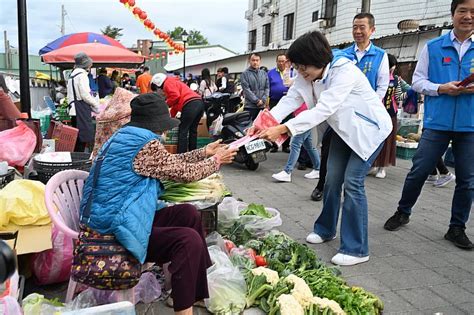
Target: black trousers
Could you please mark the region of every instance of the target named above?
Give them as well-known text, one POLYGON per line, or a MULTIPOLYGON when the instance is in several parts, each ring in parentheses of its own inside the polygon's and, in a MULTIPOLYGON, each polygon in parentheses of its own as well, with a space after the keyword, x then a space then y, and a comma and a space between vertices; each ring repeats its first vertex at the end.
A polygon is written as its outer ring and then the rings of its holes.
POLYGON ((442 156, 438 161, 436 167, 431 174, 432 175, 438 175, 438 170, 440 175, 446 175, 450 172, 449 171, 444 163, 442 156))
POLYGON ((331 139, 334 132, 334 131, 330 130, 326 132, 326 133, 323 137, 322 141, 321 154, 320 175, 318 183, 316 187, 319 191, 323 191, 327 172, 327 164, 331 139))
POLYGON ((184 153, 193 150, 197 148, 197 131, 201 117, 203 116, 204 110, 204 105, 201 99, 194 99, 185 104, 181 112, 180 123, 178 133, 178 144, 177 153, 184 153))

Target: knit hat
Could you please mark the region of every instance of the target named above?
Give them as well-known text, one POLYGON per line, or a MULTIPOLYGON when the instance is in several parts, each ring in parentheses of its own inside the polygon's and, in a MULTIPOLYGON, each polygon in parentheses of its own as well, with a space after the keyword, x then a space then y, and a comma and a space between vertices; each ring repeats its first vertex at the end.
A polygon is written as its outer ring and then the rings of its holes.
POLYGON ((131 101, 131 121, 126 125, 147 129, 154 132, 161 132, 169 130, 179 125, 180 121, 174 118, 171 118, 167 104, 164 99, 164 98, 155 93, 147 93, 145 94, 140 94, 131 101))
POLYGON ((83 52, 78 52, 74 57, 75 62, 75 66, 78 68, 86 69, 90 67, 91 66, 93 62, 91 58, 86 54, 83 52))

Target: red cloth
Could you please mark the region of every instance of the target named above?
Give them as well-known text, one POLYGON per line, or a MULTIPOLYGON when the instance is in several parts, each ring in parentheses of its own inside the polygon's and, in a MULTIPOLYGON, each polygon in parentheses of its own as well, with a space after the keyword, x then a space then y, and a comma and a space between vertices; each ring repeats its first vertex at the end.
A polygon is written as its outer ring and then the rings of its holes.
POLYGON ((0 87, 0 116, 2 116, 7 119, 17 119, 21 117, 21 113, 20 112, 17 108, 8 94, 6 94, 0 87))
POLYGON ((295 113, 293 113, 295 117, 301 113, 302 112, 308 109, 307 105, 305 104, 307 103, 303 103, 298 109, 293 112, 295 113))
POLYGON ((163 90, 165 94, 167 105, 171 108, 170 113, 172 117, 175 117, 177 113, 181 111, 185 104, 194 99, 200 99, 200 96, 189 88, 188 86, 179 80, 179 78, 167 77, 163 84, 163 90))

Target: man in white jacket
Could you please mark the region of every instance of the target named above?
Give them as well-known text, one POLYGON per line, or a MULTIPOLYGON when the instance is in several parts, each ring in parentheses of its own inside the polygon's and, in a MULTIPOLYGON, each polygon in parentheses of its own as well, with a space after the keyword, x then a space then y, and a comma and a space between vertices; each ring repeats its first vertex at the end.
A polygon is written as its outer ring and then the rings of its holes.
POLYGON ((79 134, 76 144, 75 151, 79 152, 83 152, 87 144, 94 142, 94 130, 91 115, 92 111, 99 113, 99 103, 91 94, 89 83, 88 72, 92 65, 92 60, 86 53, 81 52, 75 55, 75 67, 69 78, 67 88, 67 97, 71 107, 70 112, 73 126, 79 129, 79 134))
POLYGON ((382 147, 383 142, 392 130, 392 124, 389 116, 384 107, 380 105, 380 98, 372 88, 362 71, 341 51, 331 51, 328 41, 320 32, 312 32, 299 37, 290 47, 287 54, 298 73, 294 84, 283 98, 270 112, 279 121, 295 110, 305 101, 310 109, 285 123, 259 132, 260 137, 270 140, 276 139, 280 134, 288 133, 292 136, 302 133, 326 121, 334 131, 329 153, 327 177, 324 192, 324 203, 322 212, 315 222, 313 232, 308 235, 307 243, 320 243, 335 239, 341 201, 341 192, 344 185, 344 195, 340 233, 341 243, 338 253, 330 260, 336 265, 355 265, 369 260, 368 239, 368 209, 364 183, 367 172, 382 147))

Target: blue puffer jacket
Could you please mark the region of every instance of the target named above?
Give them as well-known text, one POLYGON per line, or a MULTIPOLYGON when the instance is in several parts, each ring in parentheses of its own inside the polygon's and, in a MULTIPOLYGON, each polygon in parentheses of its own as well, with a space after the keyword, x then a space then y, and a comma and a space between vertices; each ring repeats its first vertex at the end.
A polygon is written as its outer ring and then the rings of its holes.
POLYGON ((103 146, 101 152, 111 142, 110 146, 103 162, 93 195, 92 204, 89 218, 82 217, 89 196, 92 192, 93 177, 96 170, 96 164, 94 164, 84 186, 81 207, 81 222, 100 233, 107 234, 113 233, 119 242, 133 254, 140 262, 144 263, 147 253, 148 243, 154 217, 156 211, 164 207, 164 204, 157 201, 163 190, 162 185, 158 180, 135 173, 133 166, 134 159, 138 152, 151 140, 158 139, 157 135, 148 130, 135 127, 128 126, 122 128, 114 134, 112 138, 103 146))

